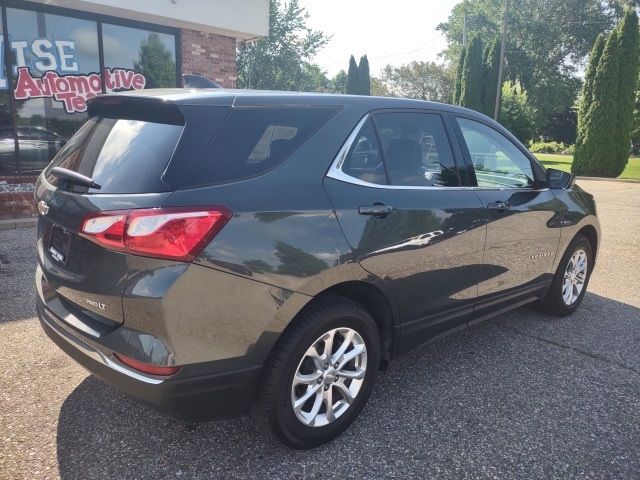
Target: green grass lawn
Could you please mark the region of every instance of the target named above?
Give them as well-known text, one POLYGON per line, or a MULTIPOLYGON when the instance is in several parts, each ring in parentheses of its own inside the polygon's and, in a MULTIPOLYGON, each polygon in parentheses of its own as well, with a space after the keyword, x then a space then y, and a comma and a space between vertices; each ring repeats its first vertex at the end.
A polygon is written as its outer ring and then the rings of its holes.
MULTIPOLYGON (((535 154, 544 166, 547 167, 570 172, 573 158, 571 155, 549 154, 535 154)), ((618 178, 623 179, 636 179, 640 180, 640 157, 631 157, 624 171, 618 178)))

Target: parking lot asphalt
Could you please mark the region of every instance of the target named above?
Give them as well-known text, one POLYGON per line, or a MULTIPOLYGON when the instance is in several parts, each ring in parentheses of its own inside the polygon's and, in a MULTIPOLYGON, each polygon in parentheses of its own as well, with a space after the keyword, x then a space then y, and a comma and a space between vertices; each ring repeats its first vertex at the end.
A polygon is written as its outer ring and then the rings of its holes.
POLYGON ((182 423, 157 414, 101 383, 68 358, 43 334, 34 315, 35 228, 0 231, 0 479, 139 479, 286 478, 640 478, 640 203, 640 184, 580 181, 582 186, 596 195, 604 234, 597 265, 582 307, 573 315, 561 320, 524 307, 397 358, 380 378, 370 401, 357 421, 336 441, 312 451, 293 451, 256 433, 248 416, 201 424, 182 423))

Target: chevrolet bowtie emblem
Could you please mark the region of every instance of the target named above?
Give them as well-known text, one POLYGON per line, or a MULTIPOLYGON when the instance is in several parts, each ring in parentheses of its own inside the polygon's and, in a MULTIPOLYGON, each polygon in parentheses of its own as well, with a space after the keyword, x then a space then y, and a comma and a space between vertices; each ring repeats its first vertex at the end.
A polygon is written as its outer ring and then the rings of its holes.
POLYGON ((47 215, 49 208, 48 204, 44 201, 41 200, 37 205, 38 211, 42 216, 47 215))

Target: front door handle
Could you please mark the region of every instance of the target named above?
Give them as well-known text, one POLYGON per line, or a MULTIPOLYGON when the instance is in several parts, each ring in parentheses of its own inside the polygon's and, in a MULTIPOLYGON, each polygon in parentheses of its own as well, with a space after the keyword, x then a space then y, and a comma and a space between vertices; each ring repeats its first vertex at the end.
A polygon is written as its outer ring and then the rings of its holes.
POLYGON ((377 218, 385 218, 391 213, 397 212, 396 207, 390 206, 385 204, 381 202, 377 202, 371 205, 363 205, 358 208, 358 213, 362 215, 369 215, 373 216, 377 218))
POLYGON ((498 202, 494 202, 487 204, 487 208, 491 210, 495 210, 499 212, 504 212, 510 209, 510 205, 509 202, 497 201, 498 202))

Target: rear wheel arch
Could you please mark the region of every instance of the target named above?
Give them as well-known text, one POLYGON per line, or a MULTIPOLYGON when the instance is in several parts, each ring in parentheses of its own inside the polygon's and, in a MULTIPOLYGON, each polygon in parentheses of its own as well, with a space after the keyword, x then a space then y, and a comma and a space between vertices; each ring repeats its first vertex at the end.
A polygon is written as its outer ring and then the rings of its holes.
POLYGON ((343 282, 329 287, 315 295, 295 316, 280 335, 278 340, 274 346, 273 351, 278 343, 287 336, 288 331, 294 327, 299 319, 307 312, 323 302, 328 298, 335 296, 343 297, 357 303, 363 307, 375 321, 379 331, 381 340, 381 368, 385 369, 393 356, 395 335, 394 328, 396 322, 397 314, 389 297, 380 287, 366 281, 358 280, 343 282))

